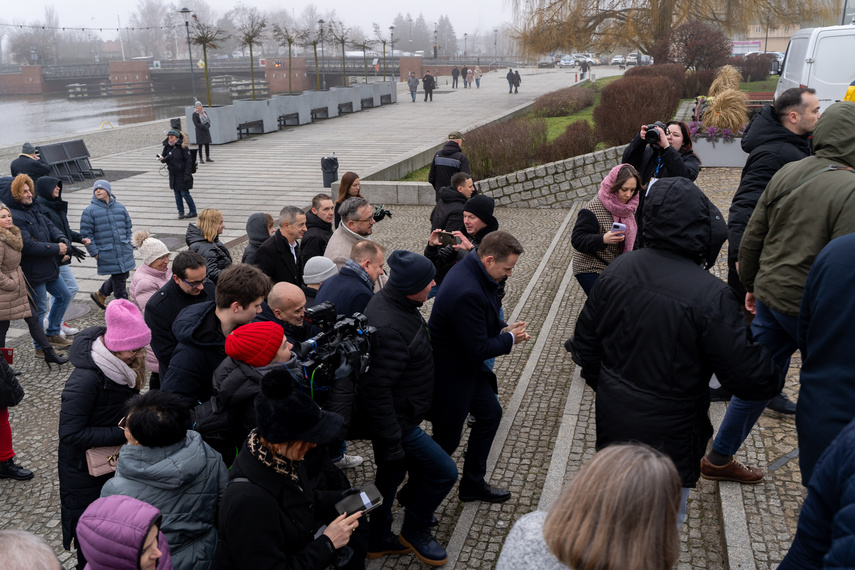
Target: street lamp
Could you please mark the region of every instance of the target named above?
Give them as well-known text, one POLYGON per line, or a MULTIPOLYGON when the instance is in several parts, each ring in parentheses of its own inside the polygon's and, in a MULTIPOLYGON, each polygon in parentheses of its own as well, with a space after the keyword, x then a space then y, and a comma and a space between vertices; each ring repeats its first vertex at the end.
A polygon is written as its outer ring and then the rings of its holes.
POLYGON ((396 26, 392 25, 389 27, 390 33, 391 55, 391 62, 393 66, 393 71, 394 69, 394 31, 395 27, 396 26))
POLYGON ((195 82, 192 58, 191 42, 189 28, 189 21, 192 11, 185 7, 178 11, 182 16, 185 22, 185 26, 187 38, 188 48, 189 62, 191 74, 191 84, 194 103, 196 101, 195 82))
POLYGON ((436 78, 438 75, 438 29, 435 23, 434 36, 434 50, 435 68, 435 72, 434 77, 436 78))
POLYGON ((497 43, 497 39, 498 31, 497 29, 494 29, 494 59, 498 59, 497 43))
POLYGON ((325 56, 324 39, 324 30, 323 26, 325 22, 322 18, 318 20, 319 30, 322 46, 321 62, 322 76, 322 86, 323 90, 327 89, 325 77, 325 65, 324 60, 325 56))
POLYGON ((466 48, 467 44, 468 33, 464 33, 464 54, 463 52, 464 59, 466 58, 467 46, 466 48))

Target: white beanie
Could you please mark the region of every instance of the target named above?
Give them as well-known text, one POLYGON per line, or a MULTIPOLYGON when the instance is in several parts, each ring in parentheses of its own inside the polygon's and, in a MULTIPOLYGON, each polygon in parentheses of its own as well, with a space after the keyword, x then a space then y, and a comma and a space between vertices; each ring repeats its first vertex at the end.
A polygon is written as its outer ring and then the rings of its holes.
POLYGON ((308 284, 317 284, 325 281, 338 273, 335 263, 330 259, 323 256, 316 256, 309 259, 306 263, 304 269, 304 282, 308 284))
POLYGON ((163 242, 155 238, 150 237, 149 231, 136 231, 133 236, 133 244, 140 251, 144 264, 148 265, 159 258, 170 253, 168 249, 163 242))

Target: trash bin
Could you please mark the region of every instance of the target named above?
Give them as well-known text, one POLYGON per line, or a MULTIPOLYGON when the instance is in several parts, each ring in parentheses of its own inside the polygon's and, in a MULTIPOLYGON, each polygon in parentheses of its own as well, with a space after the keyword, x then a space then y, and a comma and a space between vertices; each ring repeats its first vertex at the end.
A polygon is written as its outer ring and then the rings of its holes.
POLYGON ((323 174, 323 183, 325 188, 330 188, 333 182, 338 179, 338 159, 334 154, 331 156, 322 157, 321 162, 321 166, 323 174))
POLYGON ((181 119, 179 118, 172 118, 174 119, 170 119, 170 128, 176 130, 181 131, 181 119))

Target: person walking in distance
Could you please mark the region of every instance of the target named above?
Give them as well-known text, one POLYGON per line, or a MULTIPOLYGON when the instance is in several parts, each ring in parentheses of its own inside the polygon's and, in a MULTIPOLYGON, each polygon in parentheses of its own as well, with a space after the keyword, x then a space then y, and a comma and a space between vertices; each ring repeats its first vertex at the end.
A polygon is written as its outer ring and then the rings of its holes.
POLYGON ((424 101, 427 102, 429 98, 432 103, 432 96, 433 90, 435 86, 435 79, 429 70, 425 74, 422 80, 424 91, 425 89, 425 97, 424 101))
POLYGON ((514 93, 518 93, 518 89, 521 83, 521 79, 520 74, 518 69, 514 73, 514 79, 513 83, 514 87, 514 93))
POLYGON ((509 94, 513 93, 514 84, 515 78, 513 70, 509 68, 509 70, 507 74, 506 73, 506 78, 509 85, 509 94))
POLYGON ((419 85, 419 79, 416 77, 415 72, 411 71, 408 79, 407 80, 408 87, 412 98, 412 102, 415 102, 416 100, 417 89, 419 85))

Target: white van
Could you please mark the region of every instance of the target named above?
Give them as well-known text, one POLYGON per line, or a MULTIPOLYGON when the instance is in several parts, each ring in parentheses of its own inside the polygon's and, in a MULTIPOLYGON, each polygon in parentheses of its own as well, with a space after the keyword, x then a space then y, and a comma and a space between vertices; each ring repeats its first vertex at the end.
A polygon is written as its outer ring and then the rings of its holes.
POLYGON ((829 106, 845 97, 848 87, 855 79, 855 25, 802 29, 795 33, 790 40, 781 70, 775 94, 776 99, 781 93, 789 88, 803 86, 815 89, 823 112, 829 106))

